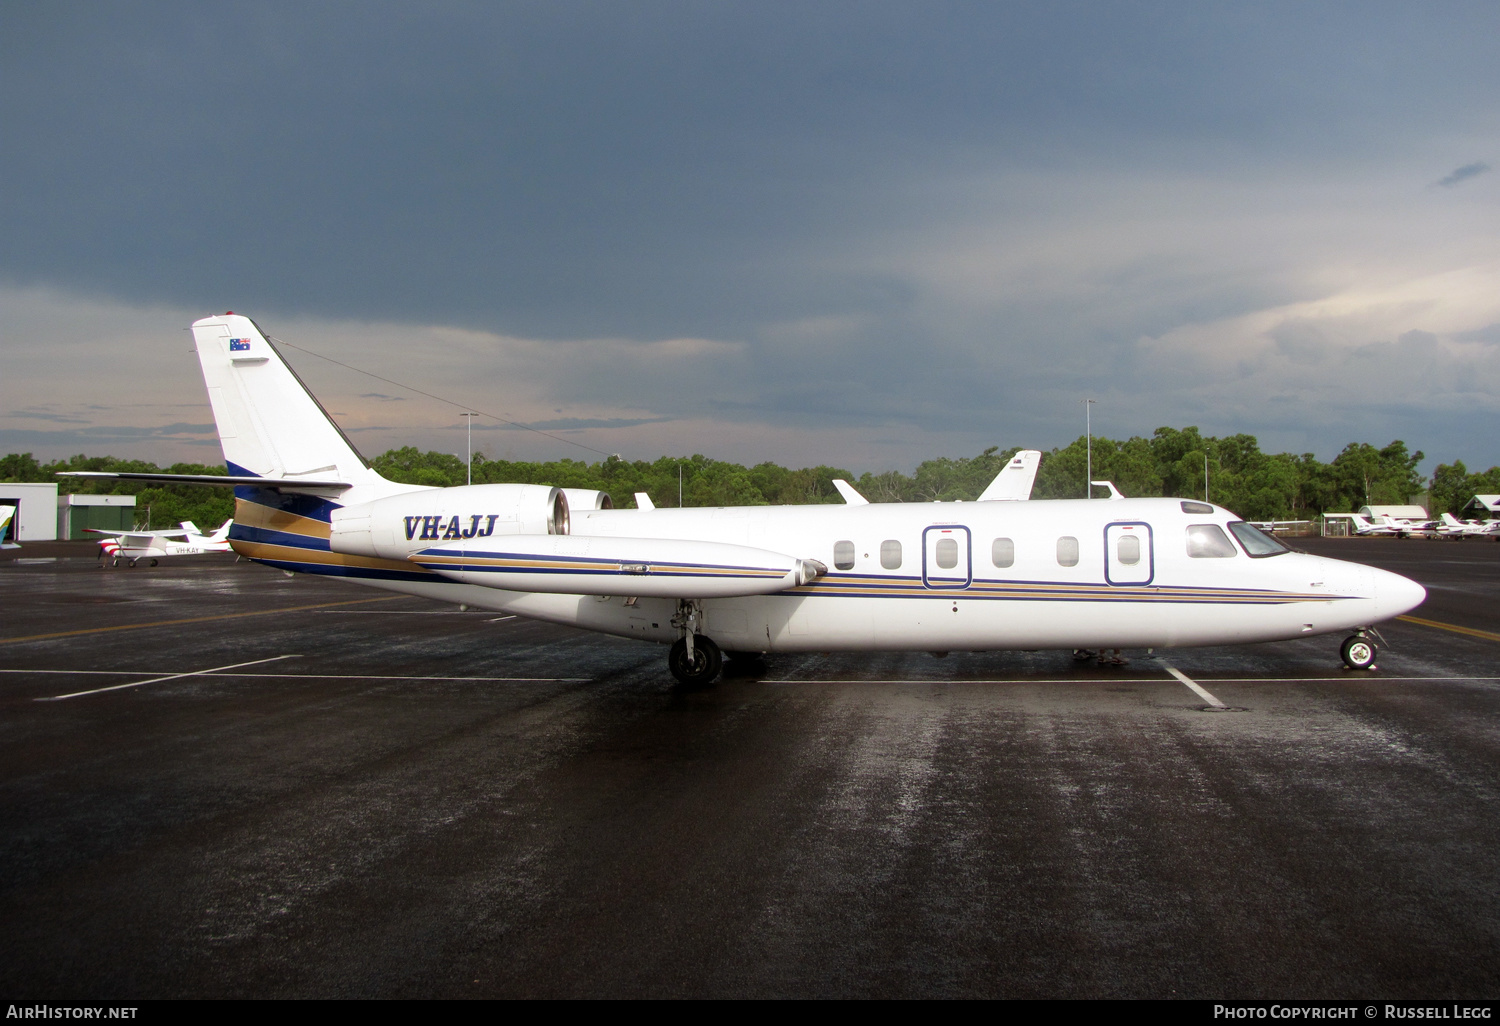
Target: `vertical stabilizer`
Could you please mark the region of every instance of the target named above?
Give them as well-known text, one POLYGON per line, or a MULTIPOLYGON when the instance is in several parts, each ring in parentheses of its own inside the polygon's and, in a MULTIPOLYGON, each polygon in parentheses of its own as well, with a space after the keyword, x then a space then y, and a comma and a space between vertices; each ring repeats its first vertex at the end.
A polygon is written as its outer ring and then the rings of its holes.
POLYGON ((866 505, 870 502, 863 496, 848 482, 842 479, 833 479, 832 483, 848 505, 866 505))
POLYGON ((1036 450, 1023 450, 1016 453, 982 494, 978 497, 978 501, 1013 500, 1029 500, 1042 454, 1036 450))
POLYGON ((372 483, 381 480, 249 317, 231 314, 200 319, 191 327, 227 464, 231 473, 275 478, 330 477, 352 484, 372 483))

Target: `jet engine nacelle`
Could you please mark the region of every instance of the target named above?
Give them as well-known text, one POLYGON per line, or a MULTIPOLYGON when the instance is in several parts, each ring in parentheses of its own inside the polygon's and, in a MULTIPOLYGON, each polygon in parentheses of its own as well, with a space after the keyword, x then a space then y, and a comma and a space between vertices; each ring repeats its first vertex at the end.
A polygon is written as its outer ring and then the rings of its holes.
POLYGON ((581 513, 589 511, 614 509, 614 505, 611 496, 605 492, 591 489, 561 488, 567 498, 570 511, 581 513))
POLYGON ((511 535, 568 535, 570 522, 568 498, 561 489, 549 486, 514 484, 488 484, 413 491, 367 503, 334 509, 330 517, 330 548, 336 552, 404 561, 409 554, 441 543, 511 535))

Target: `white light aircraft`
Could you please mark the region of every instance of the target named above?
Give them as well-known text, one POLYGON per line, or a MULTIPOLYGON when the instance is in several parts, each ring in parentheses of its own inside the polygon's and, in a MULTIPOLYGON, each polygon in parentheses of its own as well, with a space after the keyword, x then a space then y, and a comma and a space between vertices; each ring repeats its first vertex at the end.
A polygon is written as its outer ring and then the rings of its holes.
POLYGON ((1354 533, 1360 536, 1395 536, 1402 530, 1395 522, 1384 516, 1378 516, 1372 519, 1353 513, 1325 513, 1325 519, 1330 520, 1342 519, 1348 521, 1354 533))
POLYGON ((1460 538, 1485 535, 1494 533, 1491 529, 1492 524, 1480 521, 1460 521, 1450 513, 1444 512, 1438 520, 1428 525, 1430 529, 1435 530, 1441 537, 1455 537, 1460 538))
POLYGON ((1008 465, 980 502, 872 503, 845 487, 843 505, 611 509, 598 492, 518 483, 428 488, 389 482, 368 465, 250 318, 228 314, 198 320, 192 330, 231 477, 144 476, 237 488, 231 545, 243 556, 283 569, 342 577, 375 587, 670 645, 668 668, 684 684, 708 683, 719 674, 723 653, 871 650, 1103 649, 1238 644, 1347 632, 1341 655, 1351 668, 1374 666, 1373 625, 1414 608, 1426 598, 1422 586, 1391 572, 1292 551, 1219 506, 1176 498, 1029 501, 1033 456, 1008 465))
MULTIPOLYGON (((232 551, 229 535, 233 519, 227 521, 216 531, 208 535, 203 535, 192 521, 183 521, 177 530, 116 532, 103 529, 87 528, 85 532, 107 536, 100 543, 103 556, 110 559, 113 566, 126 559, 132 568, 139 559, 149 559, 152 566, 158 565, 158 558, 214 552, 232 551)), ((96 472, 72 472, 69 476, 125 476, 96 472)))

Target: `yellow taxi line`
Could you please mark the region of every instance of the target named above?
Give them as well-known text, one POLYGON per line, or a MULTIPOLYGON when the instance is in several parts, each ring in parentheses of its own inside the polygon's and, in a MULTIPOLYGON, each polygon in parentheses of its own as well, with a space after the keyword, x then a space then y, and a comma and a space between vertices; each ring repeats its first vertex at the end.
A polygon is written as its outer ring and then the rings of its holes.
POLYGON ((1467 627, 1429 620, 1407 615, 1400 615, 1396 619, 1407 622, 1493 641, 1500 641, 1500 634, 1485 631, 1467 627))

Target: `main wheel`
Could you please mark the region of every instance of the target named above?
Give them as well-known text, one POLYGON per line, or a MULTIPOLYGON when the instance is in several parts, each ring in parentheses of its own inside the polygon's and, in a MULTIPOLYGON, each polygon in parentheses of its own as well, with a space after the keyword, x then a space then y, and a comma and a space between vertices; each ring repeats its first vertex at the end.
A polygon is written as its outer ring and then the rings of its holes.
POLYGON ((1353 635, 1343 642, 1341 648, 1341 656, 1346 666, 1351 669, 1358 670, 1366 670, 1374 668, 1378 651, 1374 642, 1361 635, 1353 635))
POLYGON ((689 662, 687 655, 686 640, 681 638, 671 646, 668 659, 670 672, 682 684, 692 686, 706 685, 716 679, 722 667, 723 657, 720 648, 709 638, 699 635, 694 635, 693 661, 689 662))

